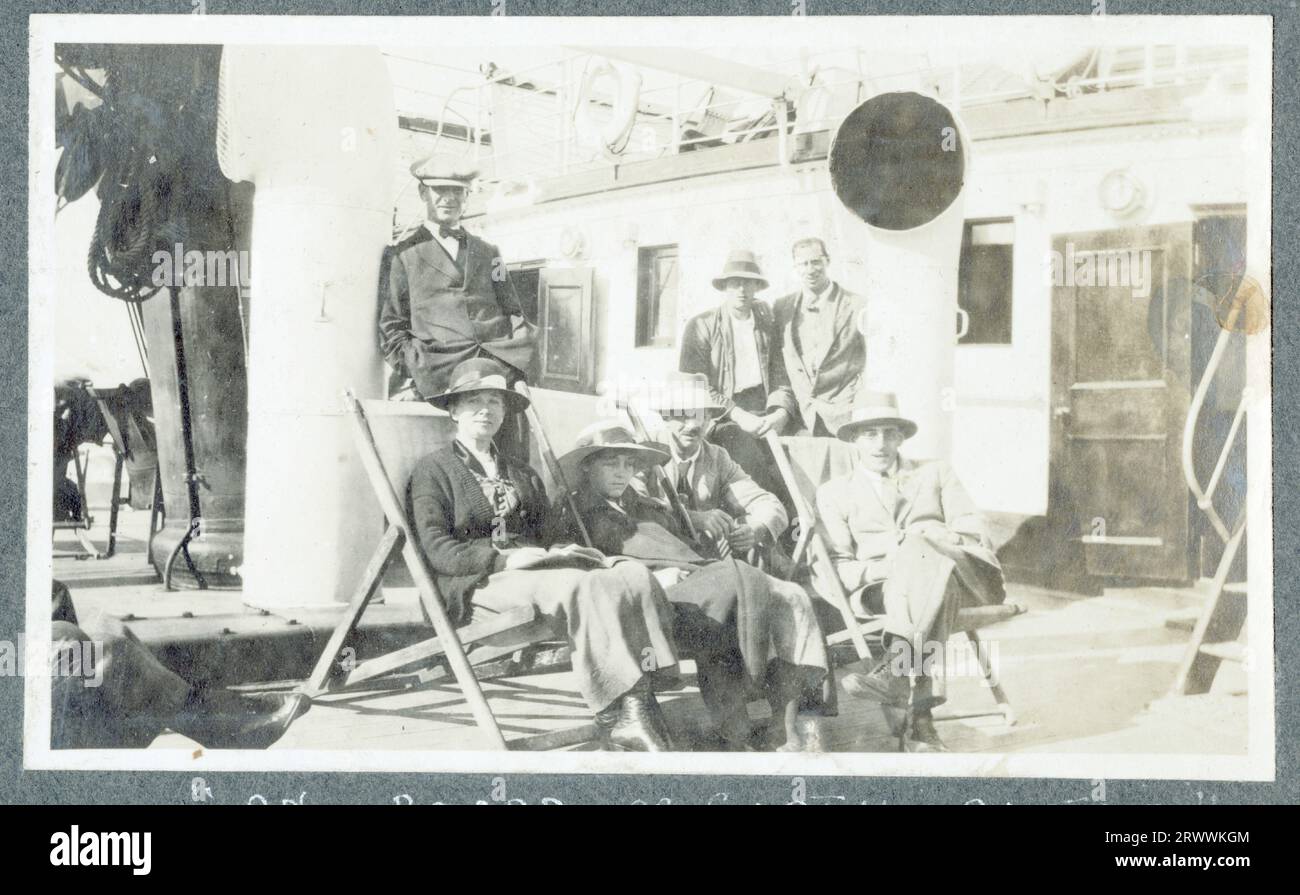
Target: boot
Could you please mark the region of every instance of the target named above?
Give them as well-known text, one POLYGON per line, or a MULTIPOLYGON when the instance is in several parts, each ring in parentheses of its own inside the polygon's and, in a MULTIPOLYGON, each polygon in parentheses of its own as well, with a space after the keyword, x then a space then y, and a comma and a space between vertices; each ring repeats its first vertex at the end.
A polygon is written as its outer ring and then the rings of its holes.
POLYGON ((191 693, 184 708, 167 722, 170 728, 210 749, 265 749, 281 738, 294 720, 310 708, 310 699, 301 693, 240 694, 230 690, 195 688, 191 693))
POLYGON ((910 728, 902 738, 902 751, 912 753, 945 752, 949 751, 939 736, 935 727, 930 709, 917 709, 914 714, 910 728))
POLYGON ((595 720, 598 731, 598 742, 604 751, 633 751, 656 752, 674 751, 674 746, 664 718, 651 690, 644 680, 606 708, 596 713, 595 720))
POLYGON ((755 745, 755 729, 744 706, 741 706, 739 711, 731 714, 720 722, 718 726, 718 738, 721 744, 721 751, 742 752, 757 751, 755 745))

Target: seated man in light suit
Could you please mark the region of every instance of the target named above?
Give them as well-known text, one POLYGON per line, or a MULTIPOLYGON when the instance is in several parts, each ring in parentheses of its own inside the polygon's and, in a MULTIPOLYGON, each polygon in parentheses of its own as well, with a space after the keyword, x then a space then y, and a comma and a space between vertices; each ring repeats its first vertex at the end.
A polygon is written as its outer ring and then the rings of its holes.
POLYGON ((858 613, 886 615, 886 659, 870 673, 848 675, 843 682, 847 691, 879 700, 897 731, 903 733, 905 751, 947 751, 935 730, 930 709, 944 700, 928 673, 928 659, 941 653, 959 608, 1000 603, 1006 599, 1002 574, 983 517, 945 461, 913 461, 899 455, 900 444, 917 433, 916 423, 900 415, 894 394, 865 391, 849 419, 838 431, 838 438, 856 445, 856 466, 849 475, 822 483, 817 492, 818 514, 824 524, 836 570, 858 613), (910 703, 911 729, 899 715, 910 703))

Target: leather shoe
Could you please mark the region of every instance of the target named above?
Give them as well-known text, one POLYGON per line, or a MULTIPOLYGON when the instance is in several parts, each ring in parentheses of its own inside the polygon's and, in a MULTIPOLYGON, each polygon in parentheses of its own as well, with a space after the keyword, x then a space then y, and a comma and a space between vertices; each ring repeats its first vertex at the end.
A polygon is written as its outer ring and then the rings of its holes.
POLYGON ((659 707, 651 693, 630 691, 612 705, 597 713, 595 717, 601 748, 607 751, 624 751, 657 752, 673 751, 674 747, 659 707))
POLYGON ((842 676, 841 683, 847 693, 853 697, 891 706, 906 706, 909 696, 909 682, 906 676, 893 674, 887 659, 876 665, 869 673, 853 672, 842 676))
POLYGON ((822 716, 797 715, 794 724, 793 736, 787 739, 786 743, 777 748, 777 752, 790 752, 823 753, 829 751, 825 743, 823 721, 822 716))
POLYGON ((265 749, 281 738, 292 722, 310 708, 311 702, 307 696, 298 692, 283 693, 241 694, 222 689, 202 693, 191 701, 191 709, 179 714, 170 726, 209 749, 265 749))
POLYGON ((919 711, 914 714, 910 728, 902 738, 902 751, 914 753, 941 752, 949 751, 939 736, 935 727, 931 713, 927 711, 919 711))

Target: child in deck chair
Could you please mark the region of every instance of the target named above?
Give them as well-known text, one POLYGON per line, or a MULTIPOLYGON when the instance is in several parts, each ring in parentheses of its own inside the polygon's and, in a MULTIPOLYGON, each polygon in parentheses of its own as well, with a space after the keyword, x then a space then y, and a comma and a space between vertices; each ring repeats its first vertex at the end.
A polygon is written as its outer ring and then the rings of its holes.
POLYGON ((836 436, 856 446, 855 469, 848 475, 822 483, 817 492, 818 513, 824 525, 836 571, 858 613, 886 615, 886 659, 870 673, 847 675, 843 682, 848 692, 880 701, 897 732, 905 720, 901 713, 911 700, 912 722, 903 741, 905 752, 947 751, 934 727, 931 709, 946 698, 936 691, 924 663, 925 656, 941 654, 957 611, 963 607, 1002 603, 1006 598, 1002 574, 983 518, 946 461, 915 462, 899 455, 900 445, 918 431, 915 422, 900 415, 893 393, 867 392, 836 436), (920 670, 910 691, 908 672, 920 670))
POLYGON ((432 571, 452 622, 458 625, 531 604, 572 646, 572 665, 581 694, 593 710, 602 746, 615 751, 672 751, 673 741, 653 694, 654 686, 675 683, 677 658, 671 634, 672 612, 660 584, 643 565, 632 562, 609 563, 593 551, 547 551, 549 505, 539 476, 526 464, 498 451, 494 441, 508 412, 522 412, 528 399, 508 387, 508 370, 494 359, 479 356, 456 365, 448 390, 428 400, 450 414, 458 430, 454 441, 421 460, 413 472, 408 491, 408 510, 415 534, 432 571))
MULTIPOLYGON (((647 466, 668 462, 668 449, 658 445, 636 443, 633 434, 618 421, 602 421, 587 427, 578 437, 576 447, 559 460, 568 480, 578 490, 574 503, 595 548, 608 555, 630 556, 656 571, 675 610, 674 634, 679 647, 695 656, 701 694, 718 729, 718 748, 741 751, 769 745, 785 751, 823 751, 818 722, 822 714, 834 714, 834 685, 829 676, 826 646, 808 595, 798 585, 776 579, 737 559, 719 560, 711 546, 690 542, 666 507, 631 487, 634 477, 647 466), (746 711, 751 693, 767 698, 779 723, 773 725, 766 742, 758 742, 746 711)), ((575 537, 579 529, 568 506, 558 513, 566 537, 575 537)))

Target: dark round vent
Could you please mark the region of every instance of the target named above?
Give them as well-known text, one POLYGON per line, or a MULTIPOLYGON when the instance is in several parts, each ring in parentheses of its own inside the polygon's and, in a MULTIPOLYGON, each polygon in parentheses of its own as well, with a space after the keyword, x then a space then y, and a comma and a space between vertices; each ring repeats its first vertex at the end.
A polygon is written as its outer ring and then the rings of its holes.
POLYGON ((828 159, 833 190, 848 209, 871 226, 892 231, 905 231, 928 223, 949 207, 962 189, 965 167, 964 149, 953 114, 935 99, 914 92, 895 92, 875 96, 857 107, 842 123, 835 136, 828 159))

